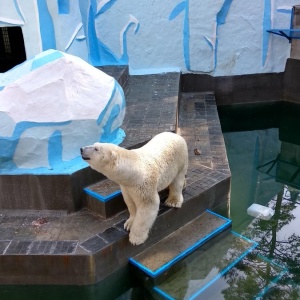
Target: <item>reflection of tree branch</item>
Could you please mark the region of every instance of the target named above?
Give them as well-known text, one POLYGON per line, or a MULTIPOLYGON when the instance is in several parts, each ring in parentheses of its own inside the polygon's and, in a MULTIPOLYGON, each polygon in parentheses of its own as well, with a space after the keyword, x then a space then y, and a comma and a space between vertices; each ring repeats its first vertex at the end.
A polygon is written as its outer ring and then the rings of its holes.
POLYGON ((267 257, 272 258, 273 258, 274 251, 276 247, 276 236, 278 225, 280 215, 280 211, 282 203, 284 191, 284 187, 278 194, 277 197, 277 201, 275 206, 274 221, 272 225, 272 237, 270 249, 269 256, 267 257))

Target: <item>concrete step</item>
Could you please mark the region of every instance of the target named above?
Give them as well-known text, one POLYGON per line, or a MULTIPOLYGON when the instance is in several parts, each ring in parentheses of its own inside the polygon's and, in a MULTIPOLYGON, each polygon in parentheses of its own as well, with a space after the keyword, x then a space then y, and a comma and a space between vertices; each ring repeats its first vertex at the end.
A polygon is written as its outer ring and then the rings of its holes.
MULTIPOLYGON (((100 215, 104 218, 110 218, 128 208, 127 207, 124 201, 119 185, 109 179, 105 179, 103 180, 84 188, 85 195, 84 202, 84 206, 100 215)), ((160 198, 162 202, 167 198, 168 193, 167 189, 159 193, 160 198)))
POLYGON ((230 220, 208 210, 207 211, 182 227, 178 229, 160 241, 133 257, 132 256, 129 260, 136 271, 139 281, 146 282, 149 284, 149 280, 155 284, 163 281, 176 269, 180 266, 183 259, 214 238, 221 234, 223 236, 231 230, 231 220, 230 220))
POLYGON ((120 186, 116 183, 108 179, 105 179, 101 181, 89 186, 83 189, 86 195, 84 201, 84 205, 89 209, 99 214, 104 218, 109 218, 127 208, 125 204, 121 193, 120 186))
POLYGON ((210 300, 230 298, 243 299, 262 299, 268 292, 285 273, 286 269, 269 260, 268 258, 257 255, 253 251, 258 244, 234 232, 232 232, 225 237, 212 244, 207 244, 200 248, 182 261, 181 267, 178 271, 173 273, 168 279, 150 289, 154 299, 203 299, 210 300), (247 290, 242 286, 247 285, 247 290))
POLYGON ((99 69, 104 72, 110 76, 114 77, 123 88, 124 89, 126 85, 127 81, 129 77, 129 69, 127 65, 123 66, 105 66, 97 67, 95 68, 99 69))

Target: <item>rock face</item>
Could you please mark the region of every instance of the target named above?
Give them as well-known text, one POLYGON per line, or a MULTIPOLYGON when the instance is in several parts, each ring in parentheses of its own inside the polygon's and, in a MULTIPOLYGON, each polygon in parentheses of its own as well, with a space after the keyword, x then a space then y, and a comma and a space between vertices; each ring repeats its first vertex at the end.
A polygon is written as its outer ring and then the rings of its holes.
POLYGON ((125 102, 123 90, 114 78, 93 67, 81 59, 55 50, 48 50, 29 60, 9 71, 0 75, 0 174, 19 174, 68 173, 75 169, 85 166, 80 157, 80 147, 99 141, 118 144, 125 138, 125 133, 120 127, 123 121, 125 113, 125 102))

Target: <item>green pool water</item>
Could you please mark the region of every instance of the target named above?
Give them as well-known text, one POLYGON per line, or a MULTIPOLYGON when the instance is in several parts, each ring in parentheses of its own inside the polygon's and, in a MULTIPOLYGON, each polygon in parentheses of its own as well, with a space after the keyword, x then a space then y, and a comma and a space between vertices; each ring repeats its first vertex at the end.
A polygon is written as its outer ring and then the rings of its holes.
MULTIPOLYGON (((239 233, 257 242, 258 246, 252 254, 265 257, 287 270, 282 276, 260 299, 300 299, 300 171, 300 109, 298 105, 285 103, 271 103, 267 105, 249 105, 247 109, 237 106, 220 108, 219 111, 232 177, 230 208, 230 217, 233 222, 233 229, 239 233), (267 221, 252 217, 247 214, 247 208, 253 203, 255 203, 270 207, 275 211, 274 216, 267 221)), ((256 284, 250 276, 239 286, 235 287, 240 290, 240 299, 249 299, 245 295, 247 290, 251 285, 256 284)), ((260 276, 267 276, 269 268, 260 271, 260 276)), ((232 294, 220 299, 237 299, 232 294)))
POLYGON ((233 242, 226 246, 226 238, 222 239, 205 251, 205 249, 187 258, 183 268, 171 276, 169 280, 159 287, 173 299, 237 300, 242 299, 287 299, 300 299, 300 106, 295 104, 274 102, 265 104, 237 105, 233 106, 219 107, 219 112, 232 178, 230 208, 228 212, 221 208, 217 212, 233 220, 233 231, 257 243, 255 249, 245 255, 241 254, 236 264, 232 264, 229 259, 233 253, 239 253, 239 249, 233 242), (274 210, 274 216, 269 220, 264 220, 247 215, 247 208, 254 203, 269 207, 274 210))

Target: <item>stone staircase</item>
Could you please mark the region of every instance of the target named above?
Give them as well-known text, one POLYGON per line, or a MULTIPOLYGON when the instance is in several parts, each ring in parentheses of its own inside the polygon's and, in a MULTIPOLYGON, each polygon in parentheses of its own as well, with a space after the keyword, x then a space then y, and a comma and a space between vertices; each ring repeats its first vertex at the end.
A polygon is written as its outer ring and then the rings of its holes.
MULTIPOLYGON (((125 221, 129 216, 118 186, 102 175, 93 171, 89 167, 69 176, 67 184, 60 176, 51 179, 59 187, 61 199, 57 199, 58 207, 65 213, 54 217, 49 213, 41 214, 42 210, 29 212, 23 210, 13 214, 9 209, 0 217, 0 228, 5 229, 9 226, 8 234, 2 237, 0 231, 0 281, 4 284, 26 284, 91 285, 102 281, 119 270, 128 266, 129 257, 132 262, 138 259, 143 251, 151 251, 159 246, 163 251, 170 238, 177 252, 164 263, 172 265, 172 271, 178 267, 177 256, 184 257, 195 250, 216 240, 217 236, 223 237, 230 232, 231 221, 217 215, 212 211, 227 213, 230 184, 230 174, 223 137, 219 121, 215 99, 213 93, 180 93, 180 73, 170 73, 142 76, 128 76, 128 69, 124 67, 104 67, 104 71, 114 76, 124 88, 127 106, 127 111, 123 126, 127 136, 121 146, 131 149, 141 146, 158 133, 166 131, 176 131, 186 139, 189 150, 189 166, 187 174, 187 185, 183 193, 185 199, 181 209, 168 208, 162 204, 167 196, 166 191, 160 194, 161 204, 157 218, 151 230, 148 240, 142 245, 134 246, 129 243, 128 234, 123 227, 125 221), (36 220, 45 221, 36 228, 32 225, 36 220), (64 189, 68 189, 68 194, 64 194, 64 189), (189 242, 182 238, 187 237, 189 242)), ((49 202, 54 194, 50 192, 48 196, 42 197, 49 202)), ((44 175, 42 179, 51 188, 44 175)), ((161 277, 156 283, 160 282, 167 277, 161 277)))

